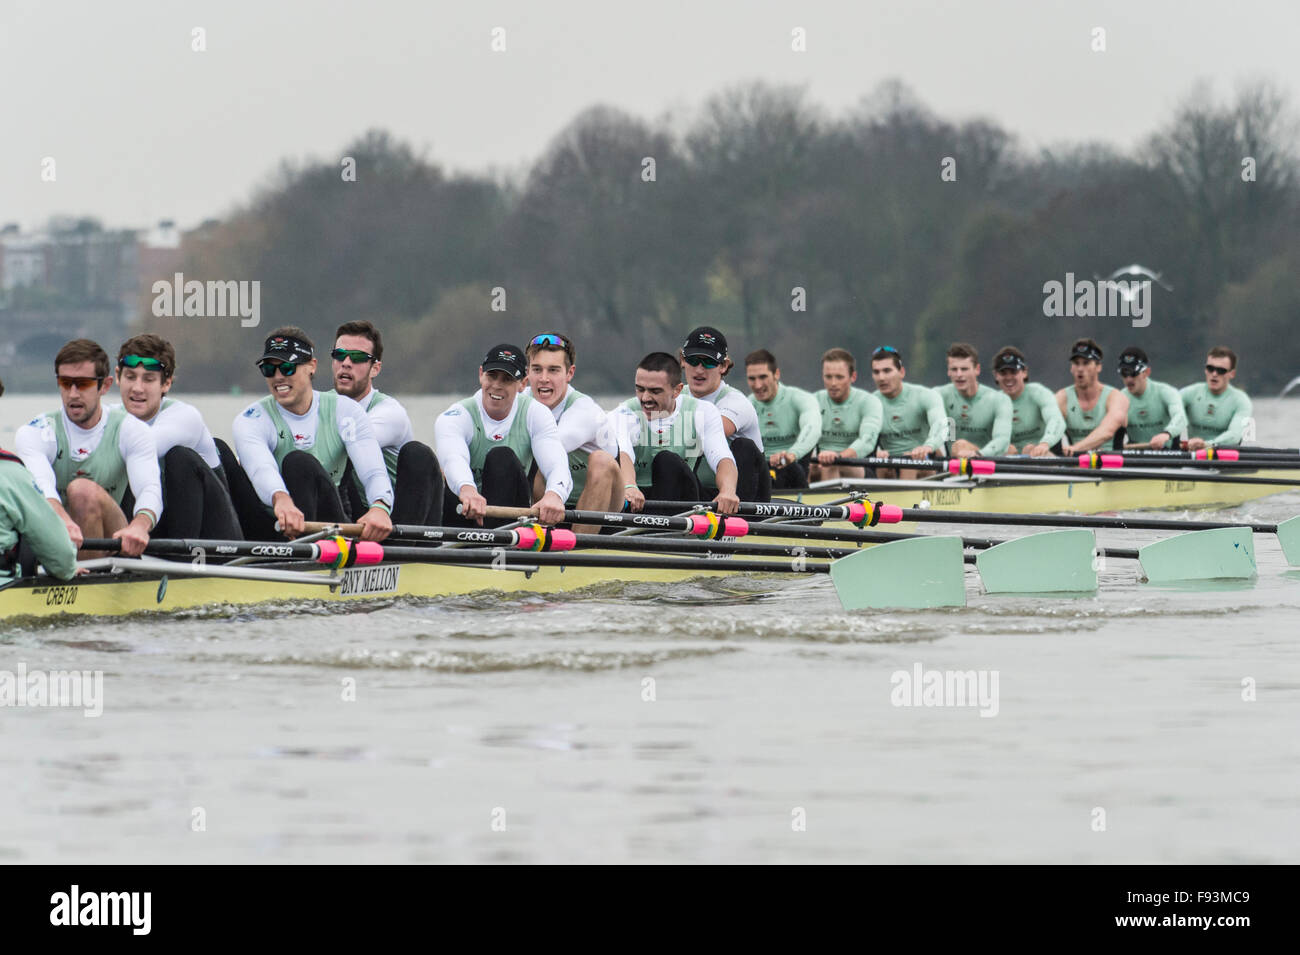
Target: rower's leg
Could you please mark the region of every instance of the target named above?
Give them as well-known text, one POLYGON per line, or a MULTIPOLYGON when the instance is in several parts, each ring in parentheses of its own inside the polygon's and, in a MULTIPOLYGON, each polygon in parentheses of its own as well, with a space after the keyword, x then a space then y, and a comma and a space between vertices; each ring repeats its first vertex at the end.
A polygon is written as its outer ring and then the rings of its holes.
POLYGON ((162 517, 151 536, 163 538, 241 540, 243 535, 226 487, 216 472, 192 448, 177 446, 169 450, 162 460, 161 467, 165 506, 162 517))
POLYGON ((772 488, 776 490, 808 488, 807 473, 802 462, 796 461, 776 470, 772 483, 772 488))
POLYGON ((765 457, 753 440, 743 437, 736 437, 729 443, 737 468, 737 495, 742 501, 767 503, 771 498, 771 474, 765 457))
POLYGON ((252 541, 283 540, 283 535, 276 531, 274 514, 269 507, 260 500, 250 480, 230 447, 222 439, 216 438, 215 442, 221 462, 221 467, 229 493, 229 497, 237 516, 243 539, 252 541))
POLYGON ((441 520, 443 509, 444 477, 435 454, 429 446, 417 441, 411 441, 402 446, 397 458, 395 496, 392 518, 394 524, 434 525, 441 520))
POLYGON ((652 461, 651 470, 652 484, 647 499, 659 501, 703 501, 703 490, 697 477, 683 459, 673 452, 664 451, 656 455, 652 461))
MULTIPOLYGON (((126 526, 127 520, 121 509, 102 487, 85 478, 75 478, 68 484, 65 495, 68 514, 81 529, 84 538, 108 538, 126 526)), ((105 556, 105 552, 84 550, 78 555, 82 560, 105 556)))
MULTIPOLYGON (((586 485, 577 502, 576 509, 595 511, 620 511, 622 504, 621 473, 615 459, 604 451, 593 451, 588 455, 586 485)), ((601 526, 580 524, 573 527, 574 533, 601 534, 601 526)))
POLYGON ((350 458, 347 463, 343 477, 338 486, 338 492, 350 519, 355 520, 368 509, 362 499, 363 493, 355 476, 355 470, 350 458))
POLYGON ((347 519, 337 488, 318 460, 305 451, 295 450, 285 456, 281 466, 281 471, 288 493, 307 521, 318 521, 328 523, 345 523, 347 519))
MULTIPOLYGON (((512 450, 506 447, 497 447, 489 451, 484 460, 481 493, 490 505, 527 508, 531 506, 531 486, 522 464, 512 450)), ((484 519, 484 527, 495 527, 507 522, 502 520, 484 519)))

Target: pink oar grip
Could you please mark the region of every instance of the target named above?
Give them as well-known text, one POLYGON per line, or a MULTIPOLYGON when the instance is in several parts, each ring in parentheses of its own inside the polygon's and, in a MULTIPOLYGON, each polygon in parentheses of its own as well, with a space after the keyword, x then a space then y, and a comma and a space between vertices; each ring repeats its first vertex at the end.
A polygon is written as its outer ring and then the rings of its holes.
POLYGON ((536 546, 537 540, 537 534, 530 528, 525 527, 515 529, 516 540, 515 545, 515 549, 526 550, 531 550, 536 546))
POLYGON ((561 551, 572 550, 576 545, 576 536, 572 531, 563 529, 557 529, 550 532, 550 545, 549 549, 553 551, 561 551))
POLYGON ((703 536, 709 533, 711 526, 708 518, 702 515, 693 515, 689 518, 691 525, 689 533, 698 536, 703 536))
POLYGON ((898 523, 902 521, 903 517, 902 507, 894 505, 880 505, 878 508, 878 519, 879 523, 898 523))
POLYGON ((996 462, 988 460, 971 460, 970 465, 970 470, 972 474, 981 475, 994 474, 996 469, 996 462))
POLYGON ((866 508, 860 503, 855 502, 846 506, 847 520, 852 523, 857 524, 863 521, 866 515, 866 508))
POLYGON ((353 548, 356 556, 355 563, 360 564, 373 564, 380 563, 383 559, 383 548, 380 543, 369 541, 354 542, 353 548))
POLYGON ((1102 454, 1100 457, 1100 468, 1122 468, 1124 465, 1124 459, 1122 455, 1108 454, 1102 454))
POLYGON ((316 543, 318 554, 317 558, 318 562, 325 564, 331 564, 335 562, 339 556, 340 550, 337 544, 332 540, 321 540, 316 543))
POLYGON ((958 475, 962 474, 962 461, 959 459, 949 459, 947 463, 947 469, 951 474, 958 475))
POLYGON ((745 519, 736 517, 728 517, 723 520, 724 536, 733 537, 742 537, 748 535, 749 525, 745 519))

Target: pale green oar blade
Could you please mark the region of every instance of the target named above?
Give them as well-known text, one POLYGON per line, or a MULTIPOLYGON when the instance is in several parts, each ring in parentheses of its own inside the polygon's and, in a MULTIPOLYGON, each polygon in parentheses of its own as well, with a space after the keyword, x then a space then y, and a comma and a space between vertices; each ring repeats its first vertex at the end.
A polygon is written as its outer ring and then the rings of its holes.
POLYGON ((1248 578, 1257 576, 1251 529, 1244 526, 1191 532, 1163 539, 1139 549, 1139 560, 1148 582, 1155 583, 1185 580, 1248 578))
POLYGON ((976 564, 987 593, 1071 593, 1092 592, 1097 589, 1095 538, 1091 531, 1084 529, 1068 529, 1034 534, 1006 541, 978 554, 976 564))
POLYGON ((1276 535, 1285 557, 1290 566, 1300 566, 1300 515, 1282 522, 1277 525, 1276 535))
POLYGON ((927 608, 965 605, 963 546, 961 538, 956 536, 934 536, 902 540, 874 546, 832 562, 831 577, 842 605, 847 610, 889 608, 927 608))

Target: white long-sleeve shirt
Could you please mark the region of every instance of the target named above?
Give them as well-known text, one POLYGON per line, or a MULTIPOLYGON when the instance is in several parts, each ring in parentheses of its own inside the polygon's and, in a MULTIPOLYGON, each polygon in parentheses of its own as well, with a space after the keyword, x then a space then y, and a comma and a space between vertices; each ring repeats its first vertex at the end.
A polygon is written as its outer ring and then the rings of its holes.
MULTIPOLYGON (((530 441, 533 456, 546 482, 546 490, 557 494, 562 501, 567 500, 572 490, 572 479, 566 450, 560 439, 559 429, 549 409, 536 400, 530 400, 527 404, 525 424, 530 441)), ((470 445, 475 435, 474 422, 459 402, 439 416, 435 423, 436 452, 448 485, 456 495, 466 485, 477 487, 471 466, 470 445)), ((508 436, 522 403, 517 398, 505 419, 499 421, 488 416, 484 408, 481 389, 474 394, 474 411, 478 416, 486 435, 508 436)))
MULTIPOLYGON (((679 436, 678 429, 693 426, 694 436, 688 432, 680 434, 683 443, 693 447, 696 441, 714 474, 723 459, 736 463, 726 438, 719 409, 705 400, 697 400, 693 417, 689 425, 681 420, 682 402, 680 397, 670 415, 649 421, 651 428, 679 436)), ((635 460, 637 443, 641 440, 642 422, 646 421, 644 412, 631 410, 621 405, 609 414, 610 427, 614 430, 619 452, 635 460)), ((666 443, 677 444, 675 439, 666 443)))
MULTIPOLYGON (((134 515, 148 509, 157 519, 161 517, 163 510, 161 478, 154 436, 149 427, 129 414, 125 414, 118 429, 118 449, 125 463, 129 485, 134 499, 134 515)), ((53 464, 58 454, 58 442, 53 426, 43 414, 20 427, 15 434, 15 452, 31 472, 43 495, 50 500, 60 500, 53 464)), ((98 446, 104 434, 110 410, 102 405, 99 420, 91 429, 84 429, 73 423, 64 410, 60 408, 72 462, 84 461, 98 446)))
POLYGON ((197 408, 177 399, 165 398, 159 412, 151 419, 143 422, 152 430, 158 458, 163 458, 172 448, 177 446, 190 448, 200 455, 210 468, 220 467, 220 458, 211 433, 197 408))
POLYGON ((744 437, 754 441, 759 451, 763 451, 764 447, 761 430, 756 410, 746 395, 737 389, 728 387, 724 381, 713 393, 698 397, 699 401, 714 405, 722 415, 731 421, 735 427, 733 437, 744 437))
POLYGON ((382 450, 397 452, 407 443, 414 440, 414 431, 408 414, 403 405, 390 395, 385 395, 385 399, 372 407, 368 407, 374 393, 373 389, 360 398, 358 402, 366 410, 376 440, 382 450))
MULTIPOLYGON (((287 491, 274 454, 278 442, 277 423, 255 402, 234 419, 232 427, 235 451, 261 501, 270 507, 275 493, 287 491)), ((384 459, 365 410, 354 399, 336 395, 336 421, 332 423, 341 437, 358 479, 362 482, 368 505, 381 501, 392 507, 393 492, 384 459)), ((307 450, 314 447, 318 428, 322 426, 319 420, 320 392, 314 392, 311 406, 304 415, 295 415, 281 406, 276 408, 293 436, 296 450, 307 450)))
MULTIPOLYGON (((617 444, 612 431, 608 426, 606 414, 591 397, 583 394, 566 409, 562 400, 553 408, 549 409, 556 423, 562 445, 567 453, 578 451, 604 451, 613 457, 617 455, 617 444)), ((531 388, 525 388, 523 394, 531 396, 531 388)))

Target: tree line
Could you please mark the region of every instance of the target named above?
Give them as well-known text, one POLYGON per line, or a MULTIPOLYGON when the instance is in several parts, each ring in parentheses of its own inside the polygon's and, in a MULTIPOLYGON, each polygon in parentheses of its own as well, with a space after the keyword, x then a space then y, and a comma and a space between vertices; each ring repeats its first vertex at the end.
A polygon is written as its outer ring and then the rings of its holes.
POLYGON ((762 346, 776 353, 789 380, 813 384, 821 351, 839 345, 864 358, 881 343, 902 349, 913 380, 941 381, 948 342, 971 341, 987 359, 1003 344, 1017 344, 1030 358, 1031 374, 1053 383, 1065 379, 1067 344, 1084 335, 1101 341, 1109 364, 1128 343, 1147 349, 1159 378, 1196 381, 1206 347, 1227 342, 1242 358, 1238 383, 1267 394, 1300 372, 1300 340, 1288 333, 1300 312, 1300 222, 1291 107, 1267 82, 1246 86, 1226 102, 1198 85, 1162 126, 1128 154, 1093 142, 1028 151, 1013 133, 988 120, 950 121, 935 115, 902 84, 891 80, 842 116, 830 117, 799 88, 752 83, 707 98, 683 129, 598 105, 573 118, 522 176, 454 173, 382 130, 367 131, 335 157, 281 164, 262 188, 218 224, 189 235, 183 247, 185 278, 261 281, 261 325, 248 329, 227 318, 154 318, 144 301, 138 325, 170 336, 178 345, 186 390, 262 387, 252 362, 262 337, 277 324, 300 324, 326 345, 339 322, 367 318, 385 330, 385 388, 398 392, 459 392, 474 388, 475 367, 488 346, 549 329, 574 337, 585 391, 626 392, 636 359, 649 350, 675 350, 691 326, 713 324, 729 336, 734 359, 762 346), (1047 317, 1043 285, 1071 274, 1091 281, 1135 262, 1160 273, 1146 328, 1120 318, 1047 317))

